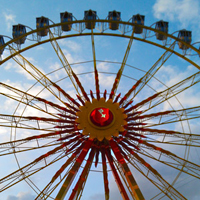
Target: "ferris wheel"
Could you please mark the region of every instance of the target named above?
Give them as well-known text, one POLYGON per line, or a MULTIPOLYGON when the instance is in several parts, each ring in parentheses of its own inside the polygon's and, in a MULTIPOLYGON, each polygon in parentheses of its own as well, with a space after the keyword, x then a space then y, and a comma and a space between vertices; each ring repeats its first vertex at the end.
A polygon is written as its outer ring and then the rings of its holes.
MULTIPOLYGON (((36 18, 36 30, 21 24, 13 26, 12 38, 5 36, 0 36, 1 67, 5 66, 9 62, 21 69, 20 73, 27 73, 27 82, 25 89, 5 82, 0 82, 0 94, 6 102, 13 102, 10 107, 1 109, 0 120, 0 126, 10 132, 6 140, 0 143, 0 150, 1 160, 13 156, 15 163, 11 172, 0 178, 0 194, 11 190, 23 182, 27 183, 35 193, 35 199, 54 199, 58 200, 67 199, 81 199, 87 189, 92 190, 100 179, 105 200, 111 199, 112 188, 110 182, 113 177, 123 200, 134 199, 138 200, 147 199, 188 199, 187 190, 181 190, 181 186, 193 181, 200 179, 200 165, 198 152, 200 136, 196 130, 199 130, 200 106, 198 100, 195 104, 192 94, 197 94, 200 80, 199 51, 195 44, 191 44, 192 31, 181 30, 172 34, 168 34, 168 22, 159 21, 150 26, 144 26, 145 16, 139 14, 135 15, 128 21, 122 21, 120 12, 110 11, 105 19, 99 19, 96 11, 89 10, 84 12, 83 20, 77 20, 72 13, 66 12, 60 13, 60 23, 55 23, 45 16, 36 18), (191 74, 177 74, 169 76, 165 82, 166 63, 170 63, 170 59, 175 60, 183 66, 192 66, 191 74), (73 45, 72 40, 79 42, 82 46, 85 56, 75 62, 65 51, 61 44, 73 45), (53 68, 45 65, 50 47, 54 54, 51 58, 56 59, 61 67, 53 68), (91 178, 93 185, 87 188, 87 179, 97 174, 98 181, 91 178), (137 58, 137 52, 132 52, 133 44, 137 46, 141 58, 137 58), (30 58, 30 54, 44 58, 40 64, 36 57, 30 58), (112 39, 115 47, 106 46, 106 42, 112 39), (138 59, 144 66, 135 67, 138 59), (151 60, 145 59, 146 54, 151 55, 151 60), (45 52, 40 56, 39 47, 45 52)), ((12 76, 13 80, 17 80, 17 76, 12 76)))

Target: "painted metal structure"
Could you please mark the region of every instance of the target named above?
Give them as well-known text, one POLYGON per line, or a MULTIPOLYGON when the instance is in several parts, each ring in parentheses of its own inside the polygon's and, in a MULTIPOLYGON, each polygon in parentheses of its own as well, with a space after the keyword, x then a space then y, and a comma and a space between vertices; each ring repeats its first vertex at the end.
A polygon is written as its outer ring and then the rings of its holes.
POLYGON ((167 182, 151 163, 145 161, 144 156, 175 169, 181 173, 200 179, 200 166, 196 163, 190 162, 187 158, 190 147, 200 148, 199 141, 200 135, 196 134, 165 129, 158 129, 159 125, 191 120, 200 118, 200 106, 184 108, 177 110, 170 109, 165 111, 151 112, 152 109, 167 101, 200 82, 200 71, 167 88, 148 97, 135 104, 133 100, 152 79, 173 53, 193 65, 199 70, 199 60, 189 60, 188 55, 199 55, 199 50, 191 45, 191 32, 180 31, 178 37, 168 34, 168 23, 164 22, 157 23, 155 28, 144 26, 144 16, 136 14, 133 22, 121 22, 120 13, 115 11, 110 12, 106 20, 96 19, 96 12, 90 10, 85 12, 84 20, 73 20, 72 14, 67 12, 61 14, 61 23, 49 25, 49 19, 45 17, 37 18, 36 30, 13 35, 13 39, 6 43, 1 39, 0 52, 8 51, 8 56, 2 59, 1 64, 12 59, 38 82, 43 87, 48 90, 59 103, 33 95, 4 83, 0 83, 0 87, 4 89, 0 94, 15 101, 47 114, 49 117, 9 115, 1 114, 0 119, 4 121, 0 126, 15 129, 42 131, 42 134, 37 134, 17 140, 12 140, 5 143, 0 143, 1 156, 50 147, 51 149, 17 170, 0 179, 1 186, 0 193, 8 189, 21 181, 26 181, 37 193, 36 199, 49 199, 64 200, 68 194, 68 200, 80 199, 86 182, 92 166, 101 165, 104 183, 105 199, 109 200, 109 185, 108 172, 111 170, 124 200, 134 199, 139 200, 145 199, 143 192, 143 187, 138 185, 136 179, 129 168, 132 166, 161 191, 158 196, 163 194, 170 199, 187 199, 174 187, 174 183, 167 182), (97 64, 95 48, 95 36, 101 36, 127 37, 129 41, 124 56, 110 92, 100 90, 99 75, 97 64), (78 36, 91 36, 94 68, 93 72, 95 79, 95 91, 87 92, 63 52, 57 41, 63 38, 70 38, 78 36), (157 60, 153 66, 128 89, 121 98, 118 88, 129 55, 133 40, 149 43, 163 49, 164 53, 157 60), (52 80, 22 55, 23 52, 46 42, 50 42, 72 84, 77 95, 77 99, 74 98, 57 83, 52 80), (60 160, 64 163, 51 175, 51 179, 44 188, 38 189, 29 178, 60 160), (185 156, 181 157, 170 151, 159 146, 159 144, 180 145, 185 147, 185 156), (20 43, 24 38, 31 39, 32 45, 18 47, 26 41, 20 43), (24 144, 28 144, 33 141, 37 142, 38 146, 21 148, 24 144), (40 145, 40 141, 50 139, 54 142, 40 145), (163 138, 162 142, 154 138, 158 135, 163 138), (155 37, 163 42, 162 44, 155 42, 155 37), (153 123, 147 122, 155 119, 158 121, 153 123), (110 33, 109 29, 119 31, 110 33), (169 141, 164 138, 176 138, 169 141), (151 153, 146 153, 147 148, 151 153), (10 91, 16 95, 10 95, 10 91), (35 125, 29 125, 32 121, 35 125), (52 108, 56 112, 51 112, 52 108), (56 190, 56 195, 52 197, 56 190))

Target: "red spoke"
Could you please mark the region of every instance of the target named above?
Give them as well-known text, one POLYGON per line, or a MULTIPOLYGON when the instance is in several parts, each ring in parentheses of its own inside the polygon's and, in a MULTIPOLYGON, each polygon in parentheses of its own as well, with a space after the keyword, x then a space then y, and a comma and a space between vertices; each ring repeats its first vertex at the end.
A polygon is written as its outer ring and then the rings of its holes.
POLYGON ((111 139, 110 142, 111 147, 115 155, 115 156, 120 163, 123 169, 123 171, 127 180, 127 181, 136 200, 143 200, 144 198, 134 178, 130 170, 121 153, 120 154, 120 150, 117 144, 114 140, 111 139))
POLYGON ((97 98, 99 101, 100 98, 100 94, 99 83, 98 72, 96 68, 95 70, 95 78, 96 92, 97 98))
MULTIPOLYGON (((65 105, 71 109, 76 112, 81 111, 68 103, 66 102, 65 102, 65 105)), ((77 103, 80 107, 80 103, 79 105, 77 101, 77 103)))
MULTIPOLYGON (((120 137, 115 139, 117 140, 115 141, 125 143, 137 150, 139 150, 138 146, 132 143, 127 139, 122 137, 120 137)), ((130 137, 131 139, 134 137, 130 137)))
POLYGON ((50 188, 55 181, 64 171, 70 164, 72 164, 76 157, 78 156, 84 145, 84 143, 82 143, 82 145, 76 149, 76 150, 67 160, 60 168, 55 174, 52 178, 48 185, 46 186, 36 198, 35 200, 39 199, 44 198, 50 188))
POLYGON ((185 79, 172 86, 168 88, 167 89, 155 94, 155 97, 154 95, 150 97, 138 104, 137 105, 137 109, 141 108, 140 107, 145 105, 149 103, 148 108, 144 111, 143 112, 149 111, 151 109, 168 100, 173 97, 174 97, 179 94, 193 86, 200 82, 199 75, 200 77, 200 72, 198 72, 185 79), (157 102, 152 102, 155 101, 157 102))
POLYGON ((99 82, 98 71, 96 65, 96 60, 95 47, 94 40, 93 29, 91 29, 91 34, 92 48, 93 55, 94 67, 95 80, 96 94, 98 100, 100 99, 100 95, 99 82))
POLYGON ((23 119, 34 120, 38 121, 53 122, 68 123, 72 124, 76 122, 73 120, 60 119, 52 118, 39 117, 29 116, 31 117, 27 116, 28 117, 24 116, 25 117, 21 116, 14 116, 12 117, 17 117, 23 119))
POLYGON ((140 107, 151 101, 157 97, 162 93, 160 92, 158 93, 157 93, 140 102, 136 104, 128 109, 125 110, 124 113, 127 113, 132 111, 139 107, 140 107))
POLYGON ((71 133, 73 134, 69 134, 65 136, 58 139, 57 141, 66 140, 76 136, 78 133, 71 133))
POLYGON ((55 83, 51 82, 54 87, 60 92, 70 101, 73 103, 78 107, 81 105, 76 101, 67 93, 59 86, 55 83))
POLYGON ((121 95, 121 93, 119 93, 116 97, 114 101, 113 102, 113 103, 117 103, 119 98, 121 95))
POLYGON ((175 135, 179 137, 180 135, 180 138, 182 134, 184 138, 187 134, 189 136, 191 135, 192 137, 192 134, 188 134, 190 133, 186 134, 181 132, 169 130, 159 129, 144 128, 142 127, 132 127, 129 129, 136 131, 143 131, 141 132, 145 135, 148 135, 148 133, 155 133, 159 134, 160 133, 168 135, 168 134, 171 135, 175 135))
POLYGON ((109 99, 113 99, 113 97, 117 88, 119 80, 121 76, 121 73, 123 73, 119 70, 116 77, 112 88, 111 91, 109 98, 109 99))
POLYGON ((109 200, 109 188, 108 181, 107 166, 105 154, 105 148, 101 148, 102 161, 103 171, 104 184, 105 196, 105 200, 109 200))
POLYGON ((78 99, 82 104, 84 107, 85 103, 79 95, 76 95, 78 99))
MULTIPOLYGON (((169 58, 172 54, 172 52, 167 49, 164 53, 156 62, 148 71, 144 76, 139 79, 136 83, 125 95, 120 103, 121 105, 134 91, 134 94, 132 98, 130 99, 134 99, 135 97, 142 89, 152 78, 156 73, 163 65, 169 58), (159 64, 160 62, 160 66, 159 64)), ((170 46, 169 49, 174 49, 176 42, 175 40, 170 46)))
POLYGON ((105 100, 106 100, 107 90, 105 90, 103 95, 105 100))
MULTIPOLYGON (((61 150, 66 146, 69 144, 71 144, 70 140, 69 142, 66 142, 50 151, 49 151, 46 153, 37 158, 33 161, 21 168, 6 176, 1 179, 0 178, 0 183, 4 183, 4 182, 9 180, 12 179, 13 179, 17 176, 20 180, 21 182, 24 178, 23 176, 24 174, 20 172, 25 172, 27 171, 35 165, 44 159, 44 160, 50 156, 55 154, 59 152, 61 150), (22 177, 21 179, 19 178, 22 177)), ((2 191, 6 189, 7 188, 2 188, 2 191)), ((16 183, 11 184, 13 185, 16 183)), ((10 185, 9 187, 11 187, 10 185)))
POLYGON ((133 27, 132 33, 130 37, 129 43, 128 43, 125 54, 123 60, 121 64, 121 66, 117 74, 112 88, 111 91, 109 98, 109 99, 113 99, 113 94, 114 96, 116 92, 120 81, 121 79, 122 74, 128 58, 128 54, 129 55, 133 40, 134 32, 135 27, 134 29, 133 27))
POLYGON ((123 199, 125 200, 129 200, 129 198, 123 185, 121 181, 117 171, 114 165, 112 156, 110 150, 111 149, 106 149, 106 156, 108 160, 110 167, 114 176, 115 180, 117 184, 123 199))
POLYGON ((93 140, 89 138, 85 143, 85 144, 82 151, 81 152, 76 160, 75 164, 73 166, 64 182, 55 199, 56 200, 60 200, 64 198, 74 178, 80 167, 92 144, 93 140))
POLYGON ((128 119, 136 115, 138 115, 142 113, 142 111, 136 111, 138 112, 127 113, 127 117, 128 115, 127 119, 128 119))
POLYGON ((93 100, 94 98, 94 96, 92 90, 90 90, 90 95, 93 100))
POLYGON ((78 85, 84 97, 87 101, 91 101, 90 100, 83 87, 76 74, 72 71, 72 74, 78 85))
POLYGON ((96 151, 95 160, 95 167, 97 167, 99 159, 99 155, 100 149, 97 145, 96 147, 96 151))
POLYGON ((124 103, 124 102, 132 93, 138 86, 141 82, 142 80, 142 78, 138 80, 134 86, 133 84, 133 86, 125 95, 120 101, 119 103, 120 105, 124 103))
POLYGON ((124 145, 123 147, 132 155, 133 155, 134 159, 135 160, 143 166, 148 172, 152 173, 155 178, 160 182, 158 183, 157 183, 149 177, 149 173, 145 173, 140 170, 142 169, 140 169, 134 165, 132 163, 129 159, 129 162, 138 170, 148 179, 157 187, 163 192, 171 199, 171 194, 176 200, 176 198, 186 200, 186 198, 181 194, 171 185, 159 174, 157 170, 156 170, 148 163, 142 158, 137 154, 130 148, 128 146, 124 145), (167 191, 170 191, 170 193, 169 195, 167 191))
POLYGON ((68 118, 72 120, 76 120, 74 119, 78 118, 70 115, 58 114, 56 114, 64 118, 68 118))
MULTIPOLYGON (((195 178, 200 178, 200 166, 194 163, 184 159, 169 151, 162 148, 149 143, 144 140, 132 137, 131 138, 132 140, 138 142, 140 145, 140 150, 139 152, 143 150, 143 148, 147 147, 149 151, 150 150, 151 150, 159 154, 160 155, 164 156, 171 159, 171 161, 175 161, 174 166, 171 162, 173 168, 174 167, 180 166, 180 168, 183 172, 190 173, 190 175, 197 177, 195 178)), ((128 150, 125 144, 121 141, 119 141, 119 145, 120 144, 125 148, 128 150)), ((131 150, 131 151, 135 157, 135 153, 131 150)))
POLYGON ((129 135, 136 136, 140 136, 138 137, 146 138, 146 136, 144 136, 144 135, 133 132, 127 131, 123 131, 125 132, 119 133, 123 136, 129 135))
MULTIPOLYGON (((58 111, 65 111, 66 108, 47 100, 43 98, 38 97, 25 92, 15 88, 8 85, 0 82, 0 86, 4 87, 3 88, 8 90, 8 92, 12 92, 16 95, 11 95, 4 93, 1 92, 0 94, 12 99, 19 102, 34 108, 35 109, 39 110, 43 112, 47 113, 47 107, 51 106, 49 107, 56 109, 58 111), (45 110, 41 108, 36 104, 33 102, 39 102, 44 104, 46 109, 45 110)), ((48 114, 52 114, 48 112, 48 114)))
POLYGON ((125 105, 122 107, 125 109, 134 102, 132 101, 130 101, 125 105))
POLYGON ((90 152, 89 157, 85 166, 84 167, 82 172, 79 178, 79 179, 76 184, 69 198, 69 200, 74 200, 75 195, 77 198, 78 196, 78 195, 81 191, 83 188, 83 184, 86 182, 88 174, 92 164, 93 158, 94 160, 95 148, 93 147, 90 152))

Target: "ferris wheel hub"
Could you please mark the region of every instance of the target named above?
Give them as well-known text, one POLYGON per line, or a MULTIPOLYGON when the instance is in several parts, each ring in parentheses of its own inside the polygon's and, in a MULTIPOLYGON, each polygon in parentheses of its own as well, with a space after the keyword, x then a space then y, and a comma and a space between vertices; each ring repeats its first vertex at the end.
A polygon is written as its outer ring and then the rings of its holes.
POLYGON ((113 115, 111 111, 107 108, 99 107, 100 108, 96 108, 91 112, 90 116, 90 120, 97 126, 98 126, 102 127, 107 126, 112 123, 113 119, 113 115))
POLYGON ((105 137, 105 139, 109 140, 114 136, 118 136, 120 132, 124 131, 124 126, 127 122, 126 121, 127 116, 128 115, 124 114, 124 109, 119 107, 119 103, 112 103, 114 102, 110 99, 106 101, 105 98, 101 98, 98 100, 94 98, 91 102, 87 101, 84 106, 80 106, 80 111, 76 113, 78 117, 75 121, 79 124, 77 129, 82 130, 82 134, 87 135, 89 135, 92 139, 96 138, 100 141, 102 141, 105 137))

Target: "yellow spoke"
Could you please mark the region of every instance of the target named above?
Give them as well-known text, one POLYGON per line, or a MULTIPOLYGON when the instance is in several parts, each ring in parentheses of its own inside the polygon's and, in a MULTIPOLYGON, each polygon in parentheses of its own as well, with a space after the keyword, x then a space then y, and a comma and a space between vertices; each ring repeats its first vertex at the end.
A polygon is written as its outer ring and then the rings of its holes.
POLYGON ((51 31, 50 29, 49 32, 50 41, 54 50, 55 50, 56 54, 57 55, 59 59, 62 64, 63 67, 67 73, 75 89, 77 94, 80 96, 78 89, 78 84, 77 86, 73 77, 72 72, 73 71, 67 59, 58 43, 55 38, 52 32, 51 31))

